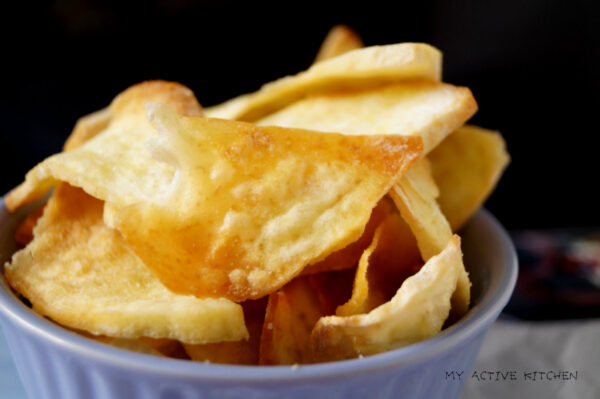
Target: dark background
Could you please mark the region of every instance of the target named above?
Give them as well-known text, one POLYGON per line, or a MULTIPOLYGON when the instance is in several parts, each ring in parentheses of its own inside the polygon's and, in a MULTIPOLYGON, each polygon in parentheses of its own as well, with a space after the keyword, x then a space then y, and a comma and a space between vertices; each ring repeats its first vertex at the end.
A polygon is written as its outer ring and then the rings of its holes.
POLYGON ((112 98, 127 87, 143 80, 159 78, 178 81, 190 87, 205 107, 259 88, 261 84, 308 68, 330 26, 343 22, 357 29, 367 45, 423 40, 444 51, 444 81, 471 87, 481 109, 471 122, 502 131, 513 160, 487 206, 509 229, 600 226, 598 122, 600 83, 600 38, 597 27, 600 15, 594 1, 525 0, 521 1, 464 1, 360 2, 278 2, 266 3, 222 1, 112 1, 61 0, 41 2, 16 2, 3 10, 2 47, 3 82, 0 106, 1 192, 5 192, 22 180, 24 173, 45 157, 59 150, 78 117, 108 105, 112 98))

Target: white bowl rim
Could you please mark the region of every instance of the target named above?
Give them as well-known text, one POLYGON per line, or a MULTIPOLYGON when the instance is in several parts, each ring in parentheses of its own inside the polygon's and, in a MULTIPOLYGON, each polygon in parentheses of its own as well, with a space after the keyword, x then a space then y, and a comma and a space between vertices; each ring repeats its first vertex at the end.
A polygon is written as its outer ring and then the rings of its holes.
MULTIPOLYGON (((481 209, 472 217, 490 225, 507 253, 508 262, 500 274, 498 282, 480 298, 479 302, 459 321, 432 338, 401 348, 383 353, 362 358, 316 364, 292 366, 249 366, 216 364, 159 357, 137 353, 103 344, 84 337, 61 327, 31 310, 14 295, 3 274, 0 280, 0 315, 43 340, 51 343, 73 353, 110 366, 129 369, 139 373, 149 373, 157 376, 172 377, 200 382, 204 381, 230 383, 272 383, 277 384, 291 382, 313 381, 325 379, 346 378, 356 375, 376 372, 401 365, 408 367, 415 366, 439 353, 466 342, 485 330, 496 318, 508 301, 516 283, 518 264, 515 248, 507 233, 499 222, 486 209, 481 209)), ((5 211, 3 198, 0 211, 5 211)))

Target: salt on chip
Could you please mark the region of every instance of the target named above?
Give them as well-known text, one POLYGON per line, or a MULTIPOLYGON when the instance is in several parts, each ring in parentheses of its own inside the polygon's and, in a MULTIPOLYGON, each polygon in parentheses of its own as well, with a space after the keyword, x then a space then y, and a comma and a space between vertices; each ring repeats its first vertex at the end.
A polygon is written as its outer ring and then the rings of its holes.
POLYGON ((336 309, 336 316, 349 316, 368 312, 391 299, 406 278, 416 273, 422 265, 422 261, 416 241, 409 227, 397 212, 389 212, 377 228, 370 246, 364 252, 360 259, 354 280, 352 295, 348 301, 336 309))
POLYGON ((505 143, 501 135, 497 132, 474 126, 464 126, 453 133, 447 138, 435 149, 429 155, 432 167, 433 175, 440 189, 439 204, 454 231, 458 230, 481 205, 492 191, 510 160, 505 143))
POLYGON ((418 273, 406 279, 394 297, 388 302, 365 314, 346 317, 334 316, 323 317, 318 321, 311 334, 312 357, 314 361, 331 361, 357 357, 361 355, 370 355, 402 347, 422 340, 438 334, 449 314, 451 305, 450 299, 456 287, 460 270, 464 269, 459 236, 454 236, 443 251, 429 260, 418 273))
POLYGON ((430 81, 409 81, 386 86, 370 87, 365 89, 332 91, 300 100, 259 120, 257 124, 307 129, 326 132, 336 132, 349 135, 356 134, 391 134, 413 136, 419 136, 423 139, 425 155, 449 134, 462 125, 477 111, 477 105, 471 92, 468 88, 430 81))
POLYGON ((288 76, 265 85, 257 92, 240 96, 224 103, 205 110, 207 116, 216 118, 233 119, 253 122, 306 96, 336 90, 379 85, 412 79, 425 79, 439 81, 441 76, 441 53, 432 46, 421 43, 402 43, 393 45, 375 46, 354 50, 344 54, 312 65, 309 69, 294 76, 288 76))
POLYGON ((102 220, 102 202, 71 186, 60 184, 46 206, 44 213, 34 231, 35 238, 26 248, 14 254, 11 262, 5 265, 5 274, 11 286, 30 301, 36 311, 68 327, 117 338, 136 338, 140 337, 169 338, 191 343, 202 343, 245 339, 247 334, 241 306, 223 298, 200 298, 175 294, 165 288, 158 279, 127 246, 119 233, 105 226, 102 220))
POLYGON ((318 261, 358 239, 362 233, 373 208, 405 170, 418 159, 422 150, 420 138, 393 136, 348 136, 274 127, 258 127, 248 123, 207 118, 181 118, 167 105, 151 103, 148 107, 149 117, 162 134, 150 143, 154 156, 177 168, 168 189, 150 196, 147 200, 117 210, 113 222, 134 250, 170 290, 202 296, 222 296, 238 301, 262 297, 287 283, 307 265, 318 261))
POLYGON ((120 94, 113 100, 107 111, 103 111, 98 115, 79 122, 65 148, 69 151, 51 156, 29 171, 24 182, 9 193, 5 199, 7 208, 13 211, 44 196, 57 180, 68 182, 72 185, 81 187, 92 196, 102 200, 110 199, 121 205, 132 203, 148 197, 161 188, 161 184, 168 184, 174 173, 174 168, 169 165, 152 158, 146 147, 146 141, 157 133, 146 120, 145 103, 153 101, 159 101, 170 105, 181 115, 198 116, 202 114, 202 110, 190 89, 177 83, 161 81, 148 81, 131 87, 120 94), (97 132, 105 124, 105 128, 97 132))
POLYGON ((329 31, 318 52, 315 61, 315 63, 341 55, 356 49, 362 48, 364 45, 359 35, 351 28, 345 25, 336 25, 329 31))

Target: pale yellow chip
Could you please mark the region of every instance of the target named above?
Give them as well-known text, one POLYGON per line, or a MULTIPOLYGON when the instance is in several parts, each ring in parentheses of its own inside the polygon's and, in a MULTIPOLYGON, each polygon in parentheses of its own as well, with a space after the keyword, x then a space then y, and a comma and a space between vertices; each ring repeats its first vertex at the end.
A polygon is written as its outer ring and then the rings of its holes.
POLYGON ((119 233, 105 226, 102 221, 102 202, 91 197, 79 189, 61 184, 56 189, 34 231, 35 238, 28 246, 14 255, 11 262, 5 265, 5 274, 11 286, 31 302, 35 310, 63 325, 95 334, 121 338, 151 337, 176 339, 184 342, 199 343, 238 340, 248 337, 241 306, 225 299, 200 298, 175 294, 165 288, 158 279, 127 246, 119 233))
MULTIPOLYGON (((439 195, 439 190, 433 177, 430 163, 426 157, 416 163, 400 180, 390 191, 390 195, 400 211, 403 218, 410 227, 417 241, 423 259, 427 260, 444 249, 452 236, 452 230, 436 199, 439 195)), ((470 288, 471 284, 467 273, 463 268, 460 273, 457 288, 452 298, 452 319, 457 319, 467 312, 470 302, 470 288)))
POLYGON ((359 238, 374 207, 404 171, 419 158, 423 146, 419 138, 394 136, 347 136, 273 127, 259 127, 246 123, 216 119, 179 117, 171 108, 162 104, 151 104, 148 114, 162 134, 149 144, 155 156, 177 169, 168 188, 153 194, 146 201, 113 210, 113 222, 136 252, 170 290, 202 296, 224 296, 238 301, 261 297, 284 285, 311 263, 318 261, 359 238))
POLYGON ((257 365, 259 362, 259 351, 264 318, 264 307, 261 312, 252 311, 244 313, 247 328, 249 332, 249 339, 232 342, 224 342, 198 345, 188 344, 183 345, 186 353, 192 360, 206 362, 222 364, 249 365, 257 365))
POLYGON ((364 45, 359 35, 351 28, 345 25, 335 25, 328 33, 319 50, 315 60, 315 63, 341 55, 356 49, 362 48, 364 45))
POLYGON ((311 346, 314 361, 330 361, 357 357, 361 355, 370 355, 402 347, 420 341, 438 334, 449 314, 451 305, 450 298, 455 290, 460 272, 464 268, 459 237, 454 236, 443 251, 429 260, 417 274, 406 279, 394 297, 388 302, 366 314, 346 317, 332 316, 320 318, 311 335, 311 346))
POLYGON ((264 85, 259 91, 238 97, 216 106, 205 109, 206 115, 210 117, 241 120, 253 122, 306 96, 343 89, 374 86, 412 79, 425 79, 439 81, 441 76, 441 52, 430 45, 419 43, 402 43, 393 45, 375 46, 353 50, 341 55, 315 64, 305 71, 293 76, 289 76, 264 85))
POLYGON ((390 134, 412 136, 420 136, 423 140, 425 154, 431 150, 449 134, 462 125, 477 111, 477 105, 471 91, 467 88, 431 81, 412 81, 379 87, 356 90, 345 90, 327 93, 302 99, 258 121, 256 124, 289 127, 347 134, 390 134))
POLYGON ((147 121, 145 107, 146 102, 158 101, 168 104, 182 115, 197 116, 202 115, 202 110, 190 89, 176 83, 160 81, 149 81, 131 87, 115 98, 108 109, 93 116, 85 117, 78 125, 64 148, 70 151, 51 156, 29 171, 24 182, 8 194, 5 199, 7 208, 12 211, 44 196, 57 180, 66 181, 75 186, 83 187, 92 196, 104 200, 108 199, 120 205, 130 204, 152 196, 157 191, 161 190, 161 184, 168 184, 176 170, 171 165, 154 159, 146 147, 147 140, 158 134, 147 121))
MULTIPOLYGON (((476 112, 477 105, 469 89, 440 83, 420 81, 404 83, 366 90, 345 91, 306 98, 260 120, 258 124, 303 128, 321 131, 334 131, 349 135, 364 132, 375 134, 401 134, 419 136, 424 140, 424 153, 436 147, 445 137, 458 128, 476 112)), ((426 159, 421 159, 389 192, 416 237, 423 259, 427 260, 444 249, 452 235, 451 229, 436 200, 439 192, 426 159)), ((460 277, 459 288, 453 300, 453 314, 462 315, 468 308, 470 300, 470 283, 466 273, 460 277)))
POLYGON ((431 162, 434 177, 440 189, 439 204, 454 231, 458 230, 481 205, 495 187, 503 171, 509 163, 510 159, 502 136, 497 132, 474 126, 464 126, 453 133, 428 155, 431 162))
POLYGON ((439 192, 432 175, 430 163, 424 157, 410 169, 393 188, 390 193, 403 218, 411 228, 417 240, 423 259, 427 260, 441 251, 445 247, 452 236, 452 231, 436 200, 439 192))

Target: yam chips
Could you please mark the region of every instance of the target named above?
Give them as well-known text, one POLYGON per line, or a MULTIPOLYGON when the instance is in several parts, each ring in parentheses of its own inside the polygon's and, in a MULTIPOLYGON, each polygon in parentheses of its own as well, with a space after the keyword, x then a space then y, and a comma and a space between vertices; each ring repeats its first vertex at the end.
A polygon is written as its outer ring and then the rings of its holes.
POLYGON ((431 337, 469 312, 470 282, 462 261, 459 236, 455 234, 492 191, 509 159, 500 134, 463 124, 478 110, 470 89, 441 82, 441 52, 426 44, 410 43, 362 48, 362 40, 347 27, 335 27, 327 37, 313 66, 304 72, 264 85, 260 90, 204 110, 189 89, 174 82, 154 81, 134 85, 117 96, 107 108, 79 119, 62 152, 48 158, 29 171, 24 182, 5 196, 6 207, 12 211, 41 199, 53 188, 47 203, 25 219, 16 236, 23 246, 3 268, 8 282, 40 314, 96 340, 143 353, 211 362, 252 365, 303 364, 367 356, 404 346, 431 337))

